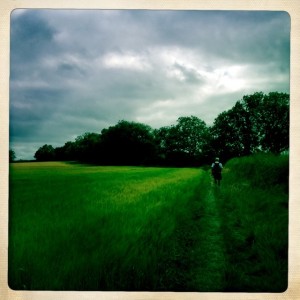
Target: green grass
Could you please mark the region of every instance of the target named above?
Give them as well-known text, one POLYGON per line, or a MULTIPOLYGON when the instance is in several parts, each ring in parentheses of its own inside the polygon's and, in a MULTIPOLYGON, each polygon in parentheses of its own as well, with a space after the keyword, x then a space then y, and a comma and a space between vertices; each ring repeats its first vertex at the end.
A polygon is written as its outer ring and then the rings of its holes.
POLYGON ((12 164, 10 171, 10 194, 9 267, 9 284, 13 289, 50 290, 164 290, 179 287, 175 279, 170 279, 169 274, 176 275, 179 270, 174 271, 174 265, 178 260, 177 254, 180 250, 178 236, 174 234, 180 225, 179 221, 188 219, 185 215, 190 213, 189 203, 194 196, 199 180, 200 171, 196 169, 148 168, 128 167, 100 167, 61 163, 12 164))
POLYGON ((288 156, 259 155, 230 160, 225 166, 221 188, 213 185, 209 170, 185 168, 104 167, 65 163, 30 163, 10 164, 9 229, 9 285, 14 290, 70 290, 161 291, 230 292, 283 292, 287 287, 288 263, 288 156))
POLYGON ((249 157, 230 160, 226 166, 221 191, 217 191, 220 209, 223 215, 222 226, 228 259, 226 269, 225 279, 226 283, 224 289, 228 291, 273 292, 282 292, 287 289, 288 279, 288 156, 258 155, 249 157))

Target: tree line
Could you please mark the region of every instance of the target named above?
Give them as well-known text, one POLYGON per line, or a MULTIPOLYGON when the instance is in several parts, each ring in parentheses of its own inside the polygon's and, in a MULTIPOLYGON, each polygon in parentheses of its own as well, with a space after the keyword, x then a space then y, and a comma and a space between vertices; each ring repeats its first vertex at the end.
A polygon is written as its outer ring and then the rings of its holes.
POLYGON ((276 92, 265 94, 260 91, 251 95, 246 95, 230 109, 219 114, 211 126, 207 126, 205 122, 196 116, 179 117, 176 124, 155 129, 145 124, 123 120, 119 121, 116 125, 104 129, 99 133, 87 132, 79 136, 73 141, 66 142, 63 146, 55 148, 51 145, 44 145, 37 150, 34 156, 37 161, 75 161, 105 165, 143 165, 148 166, 152 165, 169 166, 197 166, 210 163, 215 156, 219 156, 224 162, 234 157, 245 156, 259 152, 270 152, 278 154, 289 150, 289 94, 276 92))

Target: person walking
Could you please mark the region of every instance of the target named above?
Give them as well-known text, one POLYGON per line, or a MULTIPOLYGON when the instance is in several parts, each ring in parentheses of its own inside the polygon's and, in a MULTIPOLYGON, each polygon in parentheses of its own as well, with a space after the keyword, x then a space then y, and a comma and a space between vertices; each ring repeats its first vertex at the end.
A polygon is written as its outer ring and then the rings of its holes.
POLYGON ((222 172, 223 166, 220 162, 218 157, 216 157, 215 162, 212 163, 211 167, 212 175, 214 179, 215 185, 216 183, 219 187, 220 186, 220 182, 222 178, 222 172))

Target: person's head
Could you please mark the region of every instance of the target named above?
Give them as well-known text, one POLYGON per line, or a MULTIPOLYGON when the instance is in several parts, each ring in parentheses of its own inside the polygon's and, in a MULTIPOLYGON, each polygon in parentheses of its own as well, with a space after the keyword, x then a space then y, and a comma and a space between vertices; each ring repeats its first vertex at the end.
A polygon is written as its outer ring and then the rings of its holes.
POLYGON ((215 159, 216 162, 219 162, 219 158, 217 156, 215 159))

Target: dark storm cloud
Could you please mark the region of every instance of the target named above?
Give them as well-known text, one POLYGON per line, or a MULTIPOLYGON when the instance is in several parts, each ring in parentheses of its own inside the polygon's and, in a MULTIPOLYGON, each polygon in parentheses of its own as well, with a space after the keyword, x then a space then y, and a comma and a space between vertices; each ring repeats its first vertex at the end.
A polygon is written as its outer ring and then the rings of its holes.
POLYGON ((256 61, 258 60, 263 62, 267 59, 281 60, 286 63, 286 59, 289 55, 289 38, 290 22, 289 15, 284 12, 266 12, 260 11, 256 12, 208 11, 163 12, 156 14, 147 11, 142 13, 130 12, 134 16, 139 14, 144 26, 150 28, 153 33, 151 36, 155 36, 155 42, 159 45, 162 41, 166 44, 171 45, 187 45, 196 49, 202 50, 209 57, 218 56, 224 59, 231 59, 256 61))
POLYGON ((44 55, 44 51, 48 51, 52 48, 55 47, 55 43, 53 42, 53 38, 55 34, 55 29, 49 26, 40 16, 38 11, 28 11, 27 13, 21 14, 16 22, 14 22, 14 12, 12 13, 11 32, 11 45, 10 49, 11 67, 11 76, 15 76, 14 72, 21 71, 24 64, 28 64, 33 62, 38 62, 44 55))
POLYGON ((114 10, 15 10, 11 17, 10 116, 10 141, 19 158, 30 158, 39 147, 46 143, 58 146, 87 131, 98 132, 122 119, 143 122, 157 128, 174 123, 178 117, 186 115, 197 115, 210 125, 219 113, 229 108, 244 95, 257 91, 289 91, 290 20, 288 14, 281 12, 189 11, 114 10))

